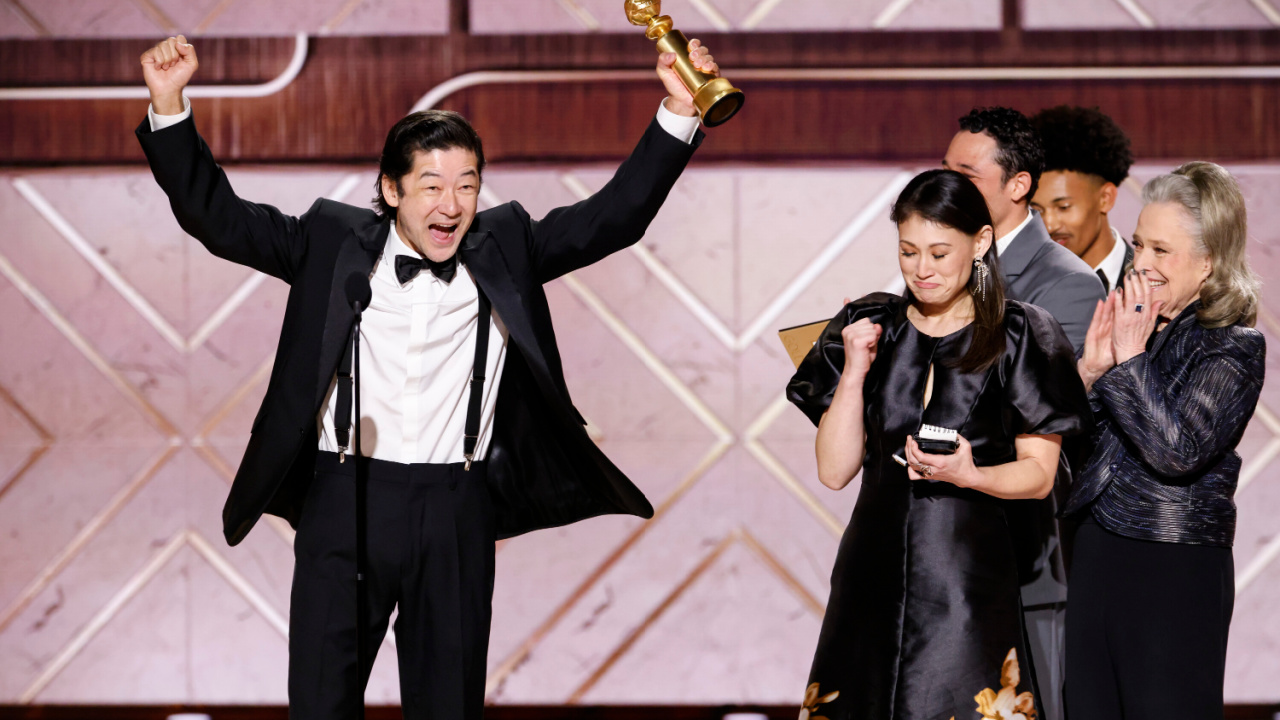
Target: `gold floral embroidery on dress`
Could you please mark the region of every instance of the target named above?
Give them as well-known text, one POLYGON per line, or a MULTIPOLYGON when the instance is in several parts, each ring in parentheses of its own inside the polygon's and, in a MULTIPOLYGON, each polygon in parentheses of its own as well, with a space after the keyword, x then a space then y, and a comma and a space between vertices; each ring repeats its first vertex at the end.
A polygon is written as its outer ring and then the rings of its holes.
POLYGON ((997 692, 989 688, 984 689, 974 698, 978 705, 977 712, 981 713, 982 720, 1037 720, 1033 694, 1029 691, 1018 693, 1016 688, 1020 681, 1020 673, 1017 658, 1016 649, 1011 648, 1003 662, 1001 676, 1001 690, 997 692))
POLYGON ((812 714, 817 712, 819 705, 828 703, 836 699, 839 695, 839 691, 833 691, 824 695, 819 696, 819 683, 812 683, 807 688, 805 694, 802 708, 800 712, 798 720, 828 720, 826 717, 812 714))

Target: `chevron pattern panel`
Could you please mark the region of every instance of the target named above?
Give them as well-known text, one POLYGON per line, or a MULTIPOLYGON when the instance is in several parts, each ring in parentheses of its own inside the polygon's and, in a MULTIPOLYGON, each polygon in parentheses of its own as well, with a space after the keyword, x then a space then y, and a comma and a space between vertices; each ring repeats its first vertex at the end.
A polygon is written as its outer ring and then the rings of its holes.
MULTIPOLYGON (((488 697, 494 703, 785 703, 799 701, 822 615, 839 534, 852 509, 857 486, 835 494, 817 484, 812 453, 813 428, 781 398, 791 368, 774 330, 830 316, 846 297, 891 287, 897 275, 888 203, 918 167, 825 166, 768 168, 724 166, 687 171, 642 244, 548 286, 570 387, 597 441, 638 483, 658 508, 653 521, 609 516, 500 544, 488 697)), ((213 258, 178 228, 160 191, 143 168, 0 172, 0 446, 0 703, 283 703, 292 534, 284 523, 265 522, 234 550, 221 542, 219 512, 270 368, 286 290, 283 284, 213 258)), ((1231 702, 1280 701, 1280 385, 1272 381, 1245 438, 1236 557, 1238 591, 1226 691, 1231 702)), ((373 185, 369 167, 233 167, 231 177, 240 194, 297 213, 319 195, 361 203, 373 185)), ((1280 205, 1280 164, 1234 167, 1249 198, 1252 260, 1269 288, 1260 325, 1280 352, 1280 205)), ((495 167, 487 174, 483 204, 519 199, 535 214, 584 197, 610 177, 608 167, 495 167)), ((395 640, 388 636, 374 670, 370 701, 396 703, 395 640)), ((1126 235, 1136 223, 1138 184, 1164 166, 1143 163, 1114 215, 1126 235)))

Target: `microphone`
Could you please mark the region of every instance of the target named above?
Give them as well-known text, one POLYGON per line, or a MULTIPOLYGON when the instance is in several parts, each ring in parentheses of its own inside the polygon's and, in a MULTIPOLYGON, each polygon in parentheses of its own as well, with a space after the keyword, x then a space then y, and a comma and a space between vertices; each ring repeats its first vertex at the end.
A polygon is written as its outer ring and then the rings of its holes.
POLYGON ((348 302, 359 315, 362 310, 367 308, 371 299, 371 289, 368 277, 360 272, 354 272, 345 280, 345 294, 348 302))

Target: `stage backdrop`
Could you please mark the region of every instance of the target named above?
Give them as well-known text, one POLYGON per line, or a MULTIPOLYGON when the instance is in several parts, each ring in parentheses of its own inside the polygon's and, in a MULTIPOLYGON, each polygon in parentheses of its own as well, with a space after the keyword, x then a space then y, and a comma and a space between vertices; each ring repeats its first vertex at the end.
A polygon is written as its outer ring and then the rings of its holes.
MULTIPOLYGON (((892 287, 898 276, 888 204, 919 166, 696 167, 685 174, 642 244, 548 286, 570 389, 599 443, 650 497, 658 512, 651 522, 610 516, 500 544, 488 698, 495 703, 798 703, 819 627, 838 538, 857 496, 857 483, 836 494, 816 483, 810 423, 781 396, 792 369, 776 337, 776 329, 832 316, 847 297, 892 287)), ((147 170, 134 168, 0 172, 0 640, 0 703, 284 703, 292 532, 281 522, 262 522, 241 546, 228 549, 220 534, 220 510, 268 376, 286 293, 283 283, 213 258, 180 230, 147 170)), ((1238 592, 1227 676, 1227 697, 1234 702, 1280 700, 1280 460, 1280 386, 1272 381, 1241 446, 1240 526, 1235 548, 1238 592)), ((229 174, 239 194, 300 214, 318 195, 365 204, 374 184, 370 167, 234 167, 229 174)), ((1280 351, 1279 165, 1233 166, 1249 199, 1252 259, 1267 287, 1259 326, 1280 351)), ((611 167, 497 167, 487 173, 482 205, 518 199, 535 215, 585 196, 608 179, 611 167)), ((1135 226, 1138 184, 1173 164, 1143 161, 1123 189, 1113 222, 1127 236, 1135 226)), ((386 639, 368 693, 373 702, 397 701, 394 638, 386 639)))
MULTIPOLYGON (((596 440, 654 501, 655 519, 605 517, 500 544, 487 698, 494 703, 799 703, 824 607, 838 538, 856 500, 857 483, 836 494, 816 483, 810 424, 781 397, 791 369, 775 330, 832 316, 846 297, 893 287, 898 276, 888 204, 918 167, 836 163, 701 166, 694 162, 641 245, 548 286, 570 389, 596 440)), ((179 229, 145 168, 71 167, 55 170, 0 168, 0 703, 284 703, 292 531, 274 518, 261 523, 241 546, 229 549, 221 539, 220 510, 270 370, 286 292, 284 284, 213 258, 179 229)), ((372 35, 371 44, 432 49, 465 48, 463 67, 431 72, 519 68, 527 55, 552 68, 593 66, 619 46, 647 54, 639 29, 625 26, 617 0, 0 0, 0 34, 20 85, 137 84, 133 38, 152 39, 182 30, 202 44, 204 82, 263 82, 282 70, 292 33, 357 36, 357 40, 320 42, 295 86, 265 100, 196 101, 217 144, 235 157, 255 157, 265 137, 298 135, 305 151, 289 160, 315 159, 310 143, 356 123, 378 128, 343 158, 373 155, 386 124, 373 119, 382 95, 352 109, 330 54, 372 35), (247 42, 238 36, 262 37, 266 61, 224 57, 247 42)), ((719 32, 729 46, 792 42, 768 33, 805 33, 784 56, 843 66, 822 47, 840 47, 840 34, 885 30, 904 51, 934 52, 982 31, 1000 63, 1020 62, 1003 43, 1057 38, 1039 62, 1051 64, 1132 63, 1122 51, 1131 37, 1139 57, 1175 64, 1265 62, 1227 49, 1185 62, 1177 52, 1204 37, 1252 37, 1280 24, 1274 0, 669 0, 664 7, 687 33, 719 32), (1090 31, 1111 33, 1101 60, 1090 56, 1090 31), (1170 33, 1154 51, 1144 30, 1170 33)), ((1272 381, 1242 444, 1236 602, 1227 679, 1231 702, 1280 702, 1280 386, 1272 381)), ((22 127, 0 143, 24 163, 140 159, 127 132, 143 116, 140 101, 0 105, 0 129, 22 127), (97 154, 106 137, 128 152, 97 154), (84 129, 81 117, 115 118, 84 129)), ((351 166, 232 166, 230 178, 243 196, 301 214, 318 195, 365 205, 375 179, 370 162, 351 166)), ((1267 283, 1259 325, 1280 353, 1280 160, 1233 167, 1248 195, 1253 263, 1267 283)), ((517 198, 535 215, 585 196, 608 179, 611 166, 498 165, 486 173, 485 207, 517 198)), ((1124 189, 1113 221, 1125 235, 1135 227, 1139 183, 1177 163, 1148 157, 1124 189)), ((1254 104, 1200 103, 1241 122, 1221 127, 1268 128, 1270 94, 1262 87, 1254 104)), ((370 701, 396 703, 395 643, 389 636, 374 667, 370 701)), ((971 84, 975 103, 1001 98, 971 84)), ((616 121, 612 105, 591 126, 616 121)), ((885 64, 909 62, 886 50, 885 64)), ((1218 82, 1227 94, 1248 85, 1218 82)))

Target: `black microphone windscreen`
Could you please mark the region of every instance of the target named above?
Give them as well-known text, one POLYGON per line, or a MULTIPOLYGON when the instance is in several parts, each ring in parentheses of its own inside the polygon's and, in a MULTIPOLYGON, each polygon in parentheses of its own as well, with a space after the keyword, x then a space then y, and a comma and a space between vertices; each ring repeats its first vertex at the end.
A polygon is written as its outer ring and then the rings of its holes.
POLYGON ((371 289, 369 280, 366 275, 360 272, 354 272, 346 278, 345 287, 346 298, 349 304, 354 307, 358 301, 362 310, 368 308, 371 297, 371 289))

